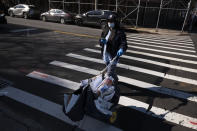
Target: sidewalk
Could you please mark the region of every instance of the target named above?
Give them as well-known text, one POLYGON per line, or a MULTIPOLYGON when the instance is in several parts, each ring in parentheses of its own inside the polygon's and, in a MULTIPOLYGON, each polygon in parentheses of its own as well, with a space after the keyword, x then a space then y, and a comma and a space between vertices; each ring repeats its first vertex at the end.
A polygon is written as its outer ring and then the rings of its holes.
POLYGON ((160 29, 159 27, 157 32, 155 28, 144 28, 140 27, 136 28, 129 26, 124 26, 126 31, 130 32, 143 33, 151 34, 166 35, 178 35, 176 36, 185 35, 189 35, 187 31, 181 32, 181 30, 164 29, 160 29))

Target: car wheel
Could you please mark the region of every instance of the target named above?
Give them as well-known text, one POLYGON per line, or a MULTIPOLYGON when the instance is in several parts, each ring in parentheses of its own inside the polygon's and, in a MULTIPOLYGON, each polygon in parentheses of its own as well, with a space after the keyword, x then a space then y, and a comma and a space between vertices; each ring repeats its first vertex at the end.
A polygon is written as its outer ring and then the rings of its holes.
POLYGON ((46 22, 46 17, 44 16, 42 16, 42 21, 46 22))
POLYGON ((14 17, 14 15, 12 11, 10 11, 9 15, 12 17, 14 17))
POLYGON ((75 21, 76 25, 81 26, 82 26, 83 22, 81 19, 76 19, 75 21))
POLYGON ((28 14, 27 13, 23 13, 23 17, 24 19, 28 19, 28 14))
POLYGON ((102 21, 100 25, 101 29, 104 29, 107 23, 106 21, 102 21))
POLYGON ((63 18, 61 18, 60 21, 61 24, 65 24, 65 19, 63 18))

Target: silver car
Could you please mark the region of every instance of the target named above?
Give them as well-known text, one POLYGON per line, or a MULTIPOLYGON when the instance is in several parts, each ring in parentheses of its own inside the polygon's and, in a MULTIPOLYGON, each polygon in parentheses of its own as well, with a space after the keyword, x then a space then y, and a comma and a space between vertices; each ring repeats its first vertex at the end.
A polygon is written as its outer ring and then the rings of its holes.
POLYGON ((40 14, 39 8, 38 10, 34 5, 30 5, 20 4, 18 5, 17 5, 8 9, 8 11, 9 15, 13 17, 16 16, 22 17, 26 19, 29 18, 39 18, 40 14))
POLYGON ((63 24, 65 24, 67 22, 73 22, 73 14, 69 13, 59 9, 52 9, 47 12, 41 14, 41 19, 44 21, 50 21, 59 22, 63 24))

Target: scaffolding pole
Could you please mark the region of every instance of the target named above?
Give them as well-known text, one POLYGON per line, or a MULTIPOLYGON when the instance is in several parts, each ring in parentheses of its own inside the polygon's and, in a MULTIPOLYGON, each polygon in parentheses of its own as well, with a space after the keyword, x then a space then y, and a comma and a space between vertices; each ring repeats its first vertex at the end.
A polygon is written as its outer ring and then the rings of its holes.
POLYGON ((144 10, 143 22, 143 27, 144 25, 144 21, 146 13, 147 7, 147 3, 148 5, 149 0, 146 0, 145 11, 144 10))
POLYGON ((161 12, 163 3, 163 0, 161 0, 159 12, 157 22, 156 26, 156 30, 154 31, 158 32, 158 28, 160 17, 161 12))
POLYGON ((99 1, 95 0, 95 10, 97 10, 97 6, 98 2, 99 1))
POLYGON ((52 1, 48 0, 49 2, 49 9, 50 11, 50 6, 51 2, 52 1))
POLYGON ((63 10, 65 10, 64 4, 64 0, 62 1, 63 3, 63 10))
POLYGON ((118 10, 118 0, 116 0, 116 13, 118 10))
POLYGON ((80 9, 81 11, 80 7, 81 8, 80 4, 80 0, 78 0, 78 14, 80 14, 80 9))
POLYGON ((191 3, 191 0, 190 0, 188 4, 187 13, 186 13, 184 21, 181 32, 181 34, 184 30, 185 25, 188 15, 191 3))
POLYGON ((140 2, 142 1, 139 0, 138 5, 138 7, 136 8, 138 8, 136 21, 136 27, 134 28, 137 28, 138 24, 138 20, 140 7, 140 2))
MULTIPOLYGON (((128 6, 128 4, 120 4, 126 1, 127 2, 130 0, 115 0, 116 3, 112 5, 111 6, 109 2, 108 5, 108 7, 113 6, 113 9, 122 13, 124 16, 125 17, 121 20, 123 21, 128 18, 128 16, 134 13, 135 16, 136 14, 136 19, 134 17, 133 21, 135 19, 135 28, 137 28, 138 27, 141 13, 142 2, 146 2, 144 14, 142 17, 144 18, 143 21, 143 25, 145 25, 145 21, 147 17, 145 17, 148 8, 159 8, 158 16, 156 26, 155 31, 158 31, 159 25, 160 22, 161 24, 161 11, 163 12, 164 8, 166 10, 180 11, 182 10, 185 12, 185 16, 181 19, 184 19, 184 21, 185 22, 181 23, 182 29, 181 31, 183 32, 187 19, 189 14, 188 14, 190 9, 191 3, 192 0, 187 0, 187 2, 183 0, 178 7, 176 7, 181 1, 171 0, 159 0, 161 1, 160 5, 160 9, 159 7, 148 7, 147 3, 151 0, 142 1, 142 0, 135 1, 133 0, 130 1, 132 2, 136 5, 132 6, 128 6), (175 3, 175 7, 174 4, 173 5, 174 7, 166 7, 168 4, 172 2, 172 1, 175 3), (122 10, 125 8, 132 8, 128 11, 130 12, 124 11, 122 10), (184 10, 179 8, 183 6, 184 6, 184 10), (185 7, 184 5, 185 3, 185 7), (185 8, 186 7, 188 8, 185 8)), ((99 5, 103 5, 102 4, 98 4, 98 0, 93 0, 92 3, 83 3, 83 0, 70 0, 69 2, 66 0, 48 0, 49 4, 48 6, 50 11, 51 8, 53 8, 53 3, 58 3, 63 4, 61 8, 65 9, 66 5, 70 3, 70 4, 74 4, 78 5, 78 9, 74 9, 75 12, 80 14, 81 12, 81 5, 88 4, 92 5, 92 9, 93 9, 97 10, 99 5)), ((20 0, 15 0, 16 2, 20 0)), ((107 1, 110 2, 110 0, 107 1)), ((89 9, 89 7, 86 8, 89 9)), ((166 15, 168 15, 167 13, 166 15)))

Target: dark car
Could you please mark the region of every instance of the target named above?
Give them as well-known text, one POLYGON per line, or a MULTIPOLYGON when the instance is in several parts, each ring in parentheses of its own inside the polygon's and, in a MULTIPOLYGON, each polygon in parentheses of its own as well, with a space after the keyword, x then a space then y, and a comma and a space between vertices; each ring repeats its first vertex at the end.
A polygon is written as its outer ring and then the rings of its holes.
POLYGON ((0 10, 0 24, 7 24, 7 20, 6 20, 4 11, 1 9, 0 10))
POLYGON ((26 19, 29 18, 39 18, 40 14, 40 10, 36 7, 33 5, 20 4, 18 5, 17 5, 8 9, 8 11, 9 15, 13 17, 16 16, 22 17, 26 19))
POLYGON ((65 24, 67 22, 72 22, 73 20, 73 14, 69 13, 59 9, 52 9, 47 12, 41 14, 41 19, 44 21, 50 21, 59 22, 63 24, 65 24))
POLYGON ((76 15, 75 18, 75 22, 77 25, 81 25, 86 24, 100 26, 102 29, 105 24, 106 26, 106 21, 109 15, 111 14, 115 14, 117 13, 109 10, 92 10, 94 11, 90 11, 86 13, 76 15))

